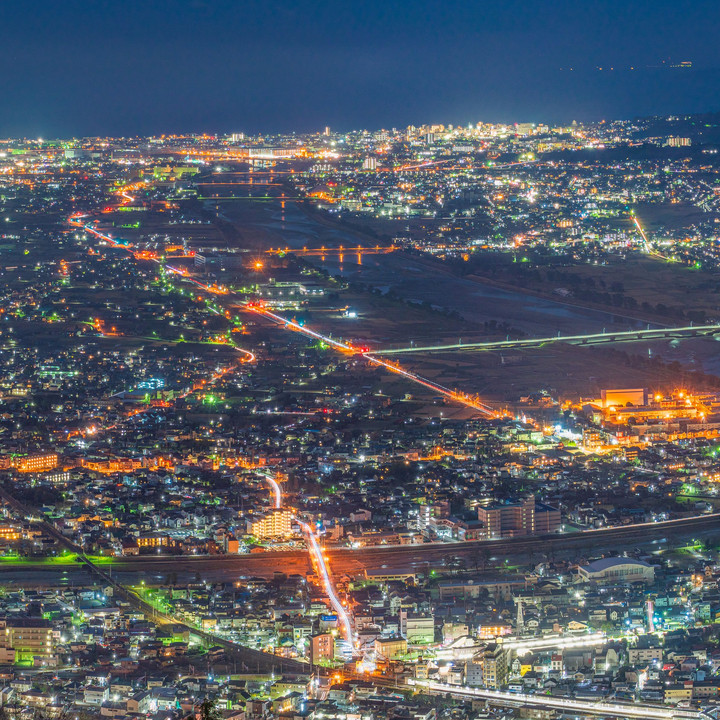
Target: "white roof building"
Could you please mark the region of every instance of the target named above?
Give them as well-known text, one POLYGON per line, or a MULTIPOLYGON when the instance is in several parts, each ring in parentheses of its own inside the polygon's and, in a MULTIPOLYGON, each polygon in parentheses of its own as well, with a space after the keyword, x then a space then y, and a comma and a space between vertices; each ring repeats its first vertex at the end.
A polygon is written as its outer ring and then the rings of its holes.
POLYGON ((581 580, 605 584, 628 582, 638 582, 649 583, 654 581, 654 567, 644 561, 621 557, 615 558, 604 558, 579 567, 579 576, 581 580))

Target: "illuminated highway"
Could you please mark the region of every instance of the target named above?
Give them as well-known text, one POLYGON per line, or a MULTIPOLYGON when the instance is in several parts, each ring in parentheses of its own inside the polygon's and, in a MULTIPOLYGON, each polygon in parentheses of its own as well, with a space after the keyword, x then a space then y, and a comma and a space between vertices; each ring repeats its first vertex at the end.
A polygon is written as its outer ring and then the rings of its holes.
POLYGON ((410 686, 462 697, 473 697, 493 701, 498 704, 511 706, 524 705, 557 709, 563 711, 569 710, 588 714, 621 718, 643 718, 649 720, 672 720, 702 718, 702 713, 695 711, 636 703, 630 704, 615 702, 599 702, 581 701, 569 698, 538 694, 530 695, 446 684, 429 681, 411 679, 407 680, 410 686))
POLYGON ((633 215, 632 218, 634 224, 638 230, 643 240, 646 253, 652 253, 652 247, 649 240, 647 236, 635 215, 633 215))
POLYGON ((268 473, 259 473, 269 484, 273 493, 274 508, 279 509, 282 507, 282 493, 281 488, 275 477, 268 473))
POLYGON ((342 626, 342 632, 346 640, 352 648, 354 642, 354 635, 350 618, 342 603, 336 593, 334 586, 330 577, 327 561, 318 542, 317 538, 310 525, 302 521, 296 520, 306 536, 309 551, 313 560, 313 563, 321 579, 324 588, 333 608, 337 614, 342 626))
POLYGON ((370 255, 387 254, 400 250, 401 248, 395 245, 389 246, 381 246, 377 245, 368 247, 342 247, 344 246, 332 247, 310 248, 304 247, 300 249, 287 247, 275 249, 271 248, 265 252, 272 255, 283 255, 290 254, 302 256, 313 256, 323 258, 329 256, 338 256, 341 258, 345 255, 361 255, 366 254, 370 255))
POLYGON ((347 343, 339 341, 317 332, 306 326, 272 312, 259 303, 241 303, 241 308, 267 317, 279 325, 325 343, 334 349, 347 354, 360 355, 368 362, 373 365, 379 366, 393 373, 401 376, 457 403, 476 410, 488 417, 498 417, 499 413, 488 405, 480 401, 476 396, 450 389, 403 368, 397 364, 377 357, 363 348, 357 348, 347 343))
POLYGON ((533 347, 550 343, 591 344, 611 342, 649 340, 680 336, 713 335, 720 332, 720 324, 710 324, 708 325, 694 325, 680 327, 582 334, 582 335, 559 336, 473 343, 461 343, 427 346, 413 346, 401 348, 376 350, 365 356, 441 352, 458 350, 467 351, 488 351, 508 348, 533 347))
MULTIPOLYGON (((320 578, 321 582, 333 608, 337 614, 341 624, 342 633, 351 648, 355 640, 350 617, 337 594, 331 578, 327 560, 321 548, 316 535, 310 525, 296 518, 296 521, 304 533, 311 560, 320 578)), ((278 509, 282 507, 282 490, 276 479, 268 473, 259 473, 270 485, 273 491, 274 501, 274 507, 278 509)))
POLYGON ((638 231, 643 241, 644 249, 647 254, 658 259, 667 260, 671 259, 656 250, 653 246, 646 233, 642 227, 636 215, 633 212, 631 216, 633 223, 638 231))
POLYGON ((252 302, 244 302, 239 305, 243 309, 263 316, 272 320, 277 324, 287 329, 296 331, 310 338, 321 341, 334 349, 347 354, 355 354, 361 352, 351 345, 334 339, 317 332, 292 320, 272 312, 266 308, 263 304, 252 302))
POLYGON ((489 406, 481 402, 477 396, 473 396, 469 394, 447 388, 424 378, 403 368, 396 364, 378 358, 369 353, 364 353, 363 356, 369 363, 381 366, 388 370, 436 392, 448 398, 453 401, 476 410, 491 418, 500 417, 499 413, 489 406))

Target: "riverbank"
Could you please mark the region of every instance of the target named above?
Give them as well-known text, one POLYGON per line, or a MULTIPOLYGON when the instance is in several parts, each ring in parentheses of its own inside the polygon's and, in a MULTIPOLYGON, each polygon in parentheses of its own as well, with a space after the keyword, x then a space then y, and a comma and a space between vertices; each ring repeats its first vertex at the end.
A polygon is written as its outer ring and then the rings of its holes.
MULTIPOLYGON (((467 275, 460 275, 454 272, 441 260, 419 253, 409 253, 410 257, 436 272, 475 282, 479 284, 510 292, 518 292, 565 306, 602 312, 620 318, 639 323, 648 323, 661 327, 672 325, 666 318, 651 314, 640 312, 631 315, 621 312, 617 312, 614 308, 598 303, 586 302, 574 299, 561 298, 556 294, 541 291, 524 286, 520 288, 512 283, 475 274, 467 275)), ((306 204, 295 203, 299 210, 309 219, 319 223, 326 227, 339 230, 345 233, 350 234, 367 243, 377 244, 377 238, 369 234, 348 226, 341 220, 331 218, 326 214, 306 204)))

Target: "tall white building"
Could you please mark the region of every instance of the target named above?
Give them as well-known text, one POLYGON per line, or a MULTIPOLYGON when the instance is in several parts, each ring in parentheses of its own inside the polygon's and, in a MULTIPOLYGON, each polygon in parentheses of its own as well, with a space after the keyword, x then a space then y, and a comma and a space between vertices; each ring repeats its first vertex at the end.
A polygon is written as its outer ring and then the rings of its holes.
POLYGON ((273 508, 260 515, 247 519, 247 533, 260 539, 264 539, 276 537, 286 537, 292 535, 292 522, 293 514, 292 510, 283 508, 273 508))

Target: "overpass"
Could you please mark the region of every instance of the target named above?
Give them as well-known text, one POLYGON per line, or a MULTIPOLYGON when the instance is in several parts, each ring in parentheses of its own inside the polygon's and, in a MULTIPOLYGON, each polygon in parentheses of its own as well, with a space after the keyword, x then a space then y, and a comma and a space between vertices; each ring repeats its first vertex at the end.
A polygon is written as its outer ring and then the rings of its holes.
POLYGON ((332 256, 332 257, 348 255, 369 255, 388 254, 400 250, 400 246, 395 245, 385 246, 351 246, 345 247, 341 245, 336 247, 312 247, 292 248, 288 247, 282 248, 271 248, 265 251, 268 254, 281 256, 289 254, 301 256, 310 256, 321 257, 332 256))
POLYGON ((562 343, 580 345, 588 345, 604 343, 642 341, 698 336, 713 336, 720 333, 720 324, 692 325, 670 328, 650 328, 642 330, 616 331, 575 335, 534 338, 509 339, 500 341, 461 343, 427 346, 415 346, 377 350, 367 354, 372 355, 417 354, 453 351, 488 351, 515 348, 529 348, 542 346, 551 343, 562 343))

